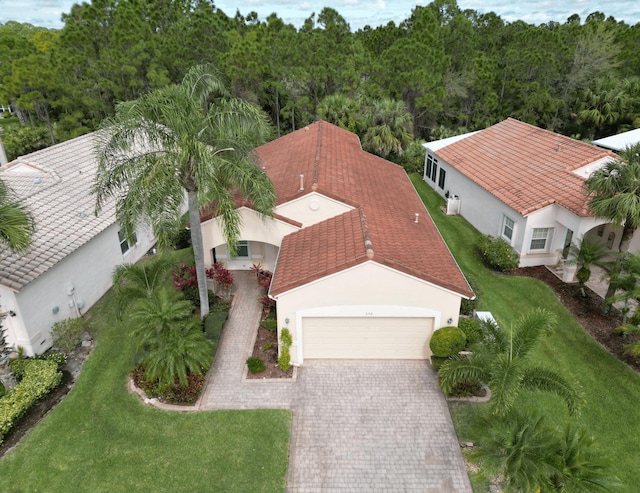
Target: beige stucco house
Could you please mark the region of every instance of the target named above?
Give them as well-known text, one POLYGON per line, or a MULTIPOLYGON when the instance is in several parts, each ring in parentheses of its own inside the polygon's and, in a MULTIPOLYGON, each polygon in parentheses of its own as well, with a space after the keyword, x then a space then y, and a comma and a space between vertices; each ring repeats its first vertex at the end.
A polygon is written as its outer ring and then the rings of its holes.
POLYGON ((247 204, 240 205, 242 223, 238 256, 229 258, 218 218, 203 217, 204 250, 210 252, 208 263, 223 262, 231 269, 249 269, 256 263, 274 272, 269 294, 277 303, 278 330, 287 327, 293 335, 292 364, 301 366, 306 359, 325 358, 428 359, 430 335, 440 327, 457 323, 461 300, 474 295, 403 169, 392 163, 363 151, 356 135, 323 121, 319 121, 256 149, 263 168, 275 186, 277 201, 273 217, 262 217, 247 204))
MULTIPOLYGON (((539 128, 514 119, 510 118, 483 130, 423 144, 426 150, 423 180, 447 200, 447 213, 463 215, 481 233, 504 239, 520 255, 520 266, 555 265, 567 256, 568 248, 572 242, 578 244, 584 238, 603 243, 611 250, 616 250, 621 240, 621 228, 591 214, 588 210, 584 182, 591 173, 618 156, 612 151, 539 128)), ((636 250, 640 245, 640 236, 632 241, 636 250)), ((573 275, 570 271, 567 280, 571 280, 573 275)))
POLYGON ((13 254, 7 250, 0 252, 0 311, 6 315, 3 324, 7 331, 7 340, 11 345, 24 347, 26 355, 41 353, 52 346, 50 331, 55 322, 84 314, 112 285, 112 273, 117 264, 137 262, 156 242, 150 232, 142 228, 138 228, 135 244, 129 244, 120 231, 115 219, 115 201, 107 202, 99 216, 94 215, 95 197, 90 193, 97 169, 94 134, 88 134, 21 157, 0 168, 0 178, 10 186, 35 218, 36 229, 32 247, 25 254, 13 254))

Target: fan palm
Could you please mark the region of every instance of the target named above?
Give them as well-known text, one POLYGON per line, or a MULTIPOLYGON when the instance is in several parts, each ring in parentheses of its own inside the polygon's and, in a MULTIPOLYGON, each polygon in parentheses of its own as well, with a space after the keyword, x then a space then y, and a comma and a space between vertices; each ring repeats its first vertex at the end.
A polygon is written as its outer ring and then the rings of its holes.
POLYGON ((188 373, 201 374, 203 368, 208 368, 213 360, 211 343, 205 337, 201 329, 201 321, 192 315, 193 305, 169 288, 152 291, 151 296, 138 299, 130 306, 129 315, 133 328, 132 335, 136 338, 138 350, 142 352, 141 363, 148 378, 158 378, 161 383, 173 385, 177 377, 181 384, 186 384, 188 373))
POLYGON ((441 385, 445 393, 449 393, 458 385, 465 382, 478 381, 486 382, 492 392, 489 404, 493 414, 505 415, 511 410, 518 395, 524 390, 540 390, 556 394, 564 400, 571 414, 577 412, 582 400, 577 384, 568 381, 561 375, 550 369, 531 364, 528 357, 540 337, 551 331, 555 323, 555 319, 551 313, 542 309, 536 309, 522 316, 513 323, 510 331, 506 332, 490 321, 481 323, 482 341, 473 347, 472 355, 459 356, 444 363, 439 372, 441 385))
POLYGON ((167 244, 171 235, 179 225, 186 194, 201 306, 201 317, 205 317, 209 310, 199 210, 205 204, 213 202, 213 212, 221 218, 230 253, 236 252, 240 223, 236 205, 236 194, 242 195, 259 213, 270 214, 275 202, 275 194, 272 184, 257 164, 252 150, 270 136, 270 126, 259 108, 232 97, 215 70, 206 66, 198 66, 191 69, 180 84, 158 89, 136 100, 118 105, 115 116, 106 120, 100 132, 98 150, 99 166, 93 190, 96 195, 96 213, 110 196, 117 199, 116 217, 128 239, 132 239, 137 223, 150 223, 161 245, 167 244))
POLYGON ((21 253, 29 248, 35 229, 35 223, 33 218, 24 206, 18 200, 10 188, 4 181, 0 180, 0 248, 9 248, 11 251, 21 253))
POLYGON ((321 118, 344 129, 357 133, 362 124, 361 123, 360 105, 358 101, 341 94, 334 94, 324 98, 318 106, 318 112, 321 118))
POLYGON ((412 115, 408 112, 404 102, 387 99, 383 99, 374 102, 373 106, 366 111, 364 118, 364 126, 366 130, 362 140, 362 146, 366 150, 384 158, 391 156, 401 156, 404 149, 413 141, 413 130, 412 115))

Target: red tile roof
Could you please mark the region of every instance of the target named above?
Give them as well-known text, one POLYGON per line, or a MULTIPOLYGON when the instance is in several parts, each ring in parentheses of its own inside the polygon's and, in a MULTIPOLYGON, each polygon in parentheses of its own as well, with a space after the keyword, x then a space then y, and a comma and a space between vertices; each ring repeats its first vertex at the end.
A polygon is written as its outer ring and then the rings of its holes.
POLYGON ((262 164, 275 187, 278 205, 314 191, 354 206, 353 210, 286 236, 283 241, 270 293, 275 296, 325 276, 371 260, 468 297, 472 297, 473 293, 403 169, 395 164, 363 151, 356 135, 322 120, 257 148, 262 164), (300 174, 304 174, 304 190, 300 191, 300 174), (419 213, 419 222, 415 224, 415 213, 419 213))
POLYGON ((580 216, 589 216, 586 206, 587 198, 583 188, 584 178, 571 172, 605 158, 618 158, 613 152, 509 118, 499 123, 436 151, 437 156, 522 215, 526 215, 551 204, 556 203, 580 216))

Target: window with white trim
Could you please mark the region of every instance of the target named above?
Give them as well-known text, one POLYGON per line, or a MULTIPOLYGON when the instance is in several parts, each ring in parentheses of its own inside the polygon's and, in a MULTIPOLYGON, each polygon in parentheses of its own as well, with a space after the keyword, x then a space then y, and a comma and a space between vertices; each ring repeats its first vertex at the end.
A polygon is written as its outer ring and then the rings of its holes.
POLYGON ((122 231, 118 231, 118 236, 121 250, 122 254, 124 254, 133 246, 137 243, 137 238, 135 234, 134 233, 133 239, 133 243, 129 243, 124 234, 122 231))
POLYGON ((431 177, 432 167, 433 163, 433 159, 431 155, 427 154, 426 161, 425 173, 425 177, 431 177))
POLYGON ((250 256, 250 251, 249 242, 245 240, 240 240, 239 242, 238 240, 236 255, 234 258, 249 258, 250 256))
POLYGON ((545 250, 547 247, 547 242, 549 234, 551 228, 533 228, 532 233, 530 245, 530 250, 545 250))
POLYGON ((437 175, 438 167, 438 163, 437 159, 433 158, 433 165, 432 169, 431 180, 435 183, 437 175))
POLYGON ((445 169, 441 167, 440 170, 438 182, 438 185, 440 189, 444 189, 445 185, 446 174, 446 170, 445 169))
POLYGON ((515 222, 507 216, 503 216, 503 220, 502 235, 504 239, 509 240, 510 243, 513 238, 513 234, 515 226, 515 222))

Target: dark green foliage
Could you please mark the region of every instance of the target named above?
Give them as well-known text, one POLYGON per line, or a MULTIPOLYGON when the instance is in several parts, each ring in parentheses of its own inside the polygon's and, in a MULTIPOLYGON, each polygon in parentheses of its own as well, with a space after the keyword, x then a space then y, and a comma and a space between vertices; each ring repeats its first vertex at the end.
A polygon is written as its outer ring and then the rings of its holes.
POLYGON ((479 284, 475 278, 471 274, 466 274, 466 278, 475 295, 475 299, 462 299, 461 303, 460 314, 471 316, 479 304, 482 292, 480 288, 479 284))
POLYGON ((401 157, 397 160, 398 164, 402 165, 407 173, 417 173, 422 174, 425 161, 425 148, 421 145, 425 142, 420 139, 412 142, 404 151, 401 157))
POLYGON ((246 361, 247 366, 249 371, 254 374, 259 373, 265 370, 265 364, 263 360, 259 358, 253 357, 249 357, 246 361))
POLYGON ((160 398, 166 402, 178 404, 193 404, 201 394, 207 377, 203 374, 188 374, 186 383, 182 385, 177 378, 174 385, 163 384, 157 379, 148 380, 142 367, 137 367, 130 373, 137 387, 143 390, 150 397, 160 398))
POLYGON ((505 271, 517 268, 519 263, 519 257, 516 251, 503 240, 489 235, 483 235, 479 240, 477 247, 480 254, 483 260, 488 267, 500 271, 505 271))
POLYGON ((275 331, 277 327, 277 320, 269 318, 262 320, 260 324, 260 325, 268 331, 271 332, 275 331))
POLYGON ((272 348, 273 346, 273 342, 270 341, 262 345, 262 350, 266 351, 272 348))
POLYGON ((480 325, 481 324, 480 320, 472 319, 460 318, 458 323, 458 327, 463 331, 466 337, 466 347, 468 348, 481 341, 482 335, 480 325))
POLYGON ((25 370, 30 360, 26 358, 19 358, 10 360, 9 364, 13 373, 18 381, 22 380, 24 376, 25 370))
POLYGON ((290 331, 286 328, 281 329, 280 344, 281 342, 280 351, 280 355, 278 359, 278 367, 283 371, 287 371, 290 365, 290 347, 292 344, 292 337, 290 331))
POLYGON ((56 322, 51 330, 51 334, 54 346, 65 353, 69 354, 78 347, 82 340, 82 336, 87 329, 87 322, 82 318, 70 318, 59 322, 56 322))
MULTIPOLYGON (((224 325, 228 317, 228 305, 226 305, 226 310, 219 309, 217 310, 212 310, 206 318, 204 322, 204 332, 207 339, 213 343, 213 352, 216 352, 224 325)), ((220 305, 212 305, 216 307, 220 305)))
POLYGON ((456 326, 447 326, 436 330, 431 337, 430 344, 430 348, 433 355, 443 358, 448 358, 457 354, 464 349, 466 342, 466 337, 464 332, 456 326))
POLYGON ((66 363, 67 359, 66 355, 64 353, 56 351, 49 351, 42 354, 38 354, 34 356, 33 355, 33 359, 53 361, 57 364, 59 369, 66 363))
POLYGON ((0 398, 1 398, 6 394, 6 390, 1 381, 0 383, 0 398))
POLYGON ((436 371, 439 371, 441 367, 449 358, 447 357, 440 357, 432 355, 430 359, 431 359, 431 363, 433 367, 436 371))

